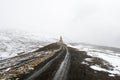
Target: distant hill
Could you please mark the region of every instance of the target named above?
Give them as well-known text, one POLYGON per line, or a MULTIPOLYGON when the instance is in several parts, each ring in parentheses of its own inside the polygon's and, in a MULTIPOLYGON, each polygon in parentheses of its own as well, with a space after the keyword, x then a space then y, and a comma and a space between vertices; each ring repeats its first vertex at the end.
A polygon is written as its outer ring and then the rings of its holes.
POLYGON ((68 43, 74 46, 79 45, 90 46, 100 49, 112 50, 112 51, 120 53, 118 52, 120 52, 120 48, 112 47, 104 46, 92 44, 86 43, 79 42, 81 43, 77 42, 79 43, 75 42, 77 43, 68 43))
POLYGON ((33 35, 27 33, 11 30, 0 30, 0 59, 4 59, 10 57, 15 56, 20 53, 31 51, 35 49, 39 49, 37 48, 45 45, 49 43, 48 41, 47 43, 47 40, 38 39, 33 35))

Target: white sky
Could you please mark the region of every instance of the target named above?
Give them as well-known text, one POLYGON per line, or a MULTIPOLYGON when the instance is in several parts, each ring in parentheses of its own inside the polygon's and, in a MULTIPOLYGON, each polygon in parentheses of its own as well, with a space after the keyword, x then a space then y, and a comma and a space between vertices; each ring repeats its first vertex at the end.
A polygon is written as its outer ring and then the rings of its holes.
POLYGON ((86 42, 96 44, 112 46, 120 47, 120 0, 0 0, 0 29, 5 28, 11 28, 20 29, 31 32, 38 35, 53 37, 57 37, 60 35, 69 38, 73 41, 82 42, 86 42))

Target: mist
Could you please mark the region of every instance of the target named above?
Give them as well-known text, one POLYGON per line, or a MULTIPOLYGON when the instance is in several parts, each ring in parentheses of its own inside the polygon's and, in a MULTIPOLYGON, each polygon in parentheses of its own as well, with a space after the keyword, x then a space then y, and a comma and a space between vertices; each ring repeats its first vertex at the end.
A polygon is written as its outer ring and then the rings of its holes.
POLYGON ((34 35, 43 36, 53 37, 55 38, 61 35, 66 38, 69 39, 74 42, 83 42, 95 44, 109 46, 118 47, 120 48, 120 1, 118 0, 0 0, 0 29, 14 29, 26 31, 32 33, 36 34, 34 35))

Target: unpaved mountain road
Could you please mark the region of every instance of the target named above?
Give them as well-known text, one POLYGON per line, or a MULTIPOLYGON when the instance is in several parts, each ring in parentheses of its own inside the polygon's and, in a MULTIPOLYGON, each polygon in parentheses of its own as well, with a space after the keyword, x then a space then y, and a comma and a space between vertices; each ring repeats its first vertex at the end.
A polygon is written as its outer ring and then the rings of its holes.
POLYGON ((56 53, 52 58, 48 60, 44 63, 39 65, 35 70, 30 73, 26 75, 23 75, 19 77, 19 80, 120 80, 120 76, 110 77, 108 74, 110 73, 100 71, 96 71, 90 68, 89 65, 83 64, 81 63, 83 62, 85 58, 91 58, 90 56, 86 55, 86 52, 84 51, 79 51, 76 49, 69 47, 68 47, 65 45, 63 45, 61 50, 57 52, 56 53))
POLYGON ((39 68, 34 72, 32 73, 34 74, 30 74, 30 75, 26 77, 23 77, 19 80, 24 80, 22 79, 27 80, 66 80, 67 76, 66 78, 67 75, 70 63, 70 53, 69 53, 67 48, 65 47, 67 46, 63 46, 61 51, 57 52, 55 56, 50 60, 45 63, 47 64, 41 65, 43 66, 39 68))

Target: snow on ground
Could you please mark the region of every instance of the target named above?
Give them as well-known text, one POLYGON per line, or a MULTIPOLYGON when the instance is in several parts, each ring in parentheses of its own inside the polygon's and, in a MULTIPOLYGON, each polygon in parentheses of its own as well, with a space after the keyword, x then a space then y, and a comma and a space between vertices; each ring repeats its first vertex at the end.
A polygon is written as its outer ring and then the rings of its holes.
POLYGON ((93 58, 86 58, 85 61, 87 61, 92 62, 93 58))
POLYGON ((33 50, 40 48, 38 47, 42 47, 42 45, 46 42, 43 42, 38 38, 35 36, 31 34, 17 31, 2 30, 0 30, 0 60, 1 60, 12 57, 16 56, 20 53, 26 53, 31 51, 35 51, 33 50))
MULTIPOLYGON (((106 50, 98 49, 92 46, 77 45, 76 46, 68 45, 75 48, 76 48, 80 50, 85 51, 88 53, 86 54, 94 58, 97 57, 102 59, 106 61, 111 65, 113 66, 113 70, 108 70, 100 67, 100 65, 93 65, 89 67, 91 68, 98 71, 104 71, 110 73, 109 76, 114 77, 115 75, 119 75, 120 77, 120 53, 115 53, 114 51, 110 50, 106 50)), ((86 58, 85 61, 89 61, 89 62, 93 60, 90 58, 86 58)), ((83 61, 83 64, 89 64, 87 63, 83 61)))
POLYGON ((98 71, 102 71, 110 73, 109 76, 112 74, 112 75, 116 74, 120 75, 120 72, 117 70, 111 70, 113 71, 102 68, 98 65, 94 65, 89 67, 91 67, 91 68, 98 71))

